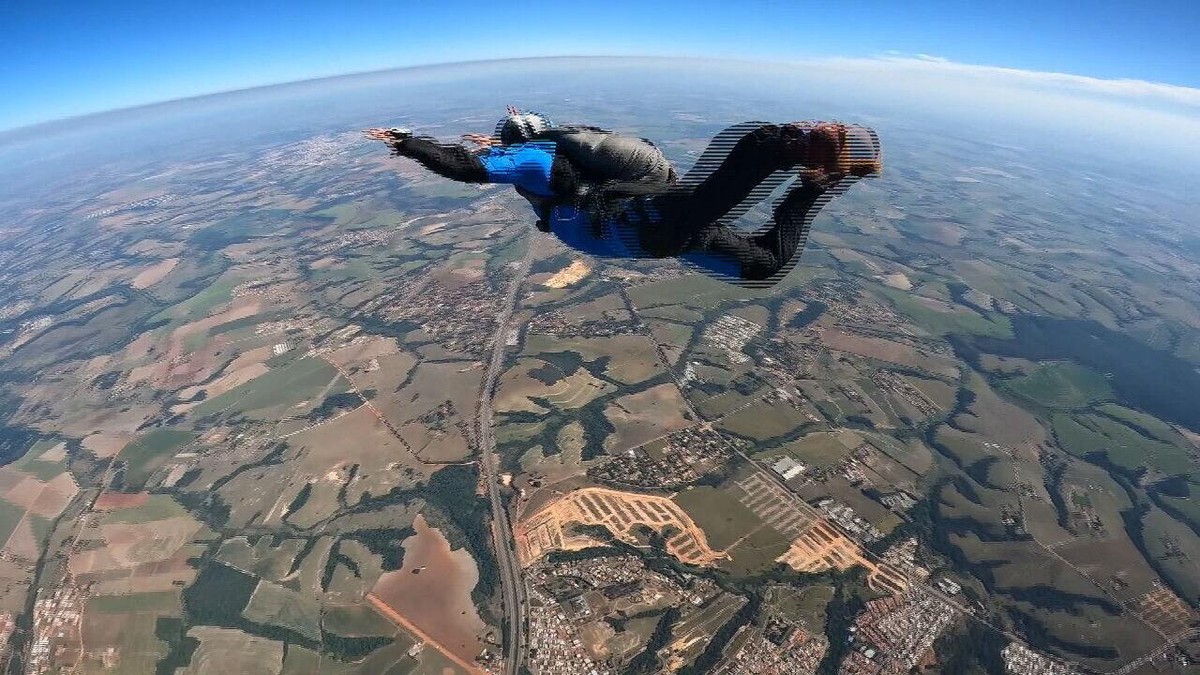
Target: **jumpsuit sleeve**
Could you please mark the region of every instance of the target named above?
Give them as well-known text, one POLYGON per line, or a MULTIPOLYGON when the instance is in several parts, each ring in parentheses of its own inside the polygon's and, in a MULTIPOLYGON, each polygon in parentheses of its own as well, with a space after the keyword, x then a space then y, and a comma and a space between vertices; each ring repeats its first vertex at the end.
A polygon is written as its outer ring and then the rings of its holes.
POLYGON ((546 142, 533 142, 489 149, 480 159, 487 173, 487 182, 512 184, 538 196, 547 197, 555 196, 550 186, 552 169, 554 162, 554 144, 546 142))

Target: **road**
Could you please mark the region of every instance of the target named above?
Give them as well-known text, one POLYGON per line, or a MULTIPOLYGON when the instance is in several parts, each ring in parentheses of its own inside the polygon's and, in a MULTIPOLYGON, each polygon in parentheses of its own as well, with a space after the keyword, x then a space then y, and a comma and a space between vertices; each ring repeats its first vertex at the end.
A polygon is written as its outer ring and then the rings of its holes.
POLYGON ((508 625, 508 648, 505 654, 502 675, 516 675, 526 659, 528 646, 526 642, 527 609, 523 582, 519 562, 515 553, 513 529, 501 497, 501 484, 499 461, 495 454, 492 400, 496 382, 504 363, 508 334, 520 287, 528 274, 532 261, 533 247, 530 246, 525 257, 518 263, 501 311, 497 318, 492 352, 483 381, 477 417, 481 473, 487 489, 493 515, 493 532, 494 546, 502 584, 503 607, 508 625))

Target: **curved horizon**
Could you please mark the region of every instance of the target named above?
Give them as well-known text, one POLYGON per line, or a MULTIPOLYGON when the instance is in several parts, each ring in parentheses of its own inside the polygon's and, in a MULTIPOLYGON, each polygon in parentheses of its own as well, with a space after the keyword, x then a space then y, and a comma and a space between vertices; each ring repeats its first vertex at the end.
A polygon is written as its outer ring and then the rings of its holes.
POLYGON ((967 73, 974 76, 1002 74, 1012 78, 1049 83, 1055 82, 1097 94, 1146 100, 1200 114, 1200 88, 1125 78, 1100 78, 1070 73, 1016 69, 1003 66, 962 63, 931 55, 890 53, 867 57, 815 57, 792 59, 772 59, 729 56, 679 55, 568 54, 545 56, 521 56, 426 63, 349 72, 196 94, 83 113, 0 130, 0 143, 19 140, 79 123, 98 122, 107 117, 226 97, 299 87, 328 82, 432 70, 513 63, 550 63, 558 61, 647 62, 671 63, 710 62, 749 66, 796 67, 829 64, 878 64, 880 68, 915 65, 950 72, 967 73))

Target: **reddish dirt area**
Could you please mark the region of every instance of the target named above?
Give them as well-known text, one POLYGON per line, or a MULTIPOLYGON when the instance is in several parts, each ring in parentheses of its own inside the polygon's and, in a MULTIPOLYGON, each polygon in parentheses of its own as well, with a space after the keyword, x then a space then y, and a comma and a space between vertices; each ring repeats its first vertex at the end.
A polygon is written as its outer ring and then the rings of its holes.
POLYGON ((106 491, 97 499, 93 510, 102 511, 109 511, 140 507, 147 502, 149 497, 149 493, 143 492, 131 494, 121 493, 106 491))
POLYGON ((417 534, 404 541, 405 556, 402 569, 383 574, 370 594, 417 628, 443 651, 453 656, 456 662, 471 664, 484 647, 481 637, 487 626, 478 616, 470 595, 472 589, 478 581, 478 572, 474 561, 464 549, 451 550, 449 543, 439 531, 427 525, 423 518, 418 517, 413 524, 417 534))

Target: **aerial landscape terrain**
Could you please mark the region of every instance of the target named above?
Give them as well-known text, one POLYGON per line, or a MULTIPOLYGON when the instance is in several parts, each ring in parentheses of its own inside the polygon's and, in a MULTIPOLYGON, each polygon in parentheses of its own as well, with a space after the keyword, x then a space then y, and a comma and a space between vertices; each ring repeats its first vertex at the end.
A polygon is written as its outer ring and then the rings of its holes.
POLYGON ((1194 196, 1084 155, 1045 153, 973 133, 969 119, 933 128, 899 113, 731 85, 701 93, 672 65, 630 76, 627 67, 598 66, 572 83, 526 90, 549 113, 649 136, 684 171, 716 132, 735 121, 839 116, 874 125, 884 140, 888 168, 821 212, 799 266, 775 289, 751 291, 695 274, 675 260, 610 262, 582 256, 534 229, 527 204, 505 187, 451 184, 365 140, 359 128, 404 123, 444 139, 490 129, 524 76, 496 80, 454 70, 349 79, 186 102, 93 121, 99 131, 60 130, 0 142, 0 636, 8 673, 614 674, 1188 673, 1200 662, 1200 256, 1194 196))

